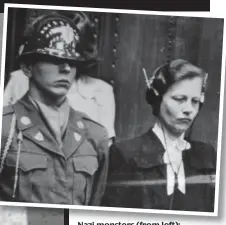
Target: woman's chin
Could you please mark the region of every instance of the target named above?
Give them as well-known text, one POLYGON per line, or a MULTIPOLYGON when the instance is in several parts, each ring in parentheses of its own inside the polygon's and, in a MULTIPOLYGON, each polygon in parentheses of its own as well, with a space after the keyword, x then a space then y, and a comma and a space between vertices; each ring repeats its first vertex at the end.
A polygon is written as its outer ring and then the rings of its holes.
POLYGON ((182 135, 184 133, 188 130, 190 126, 186 125, 187 126, 184 125, 182 126, 178 126, 174 129, 174 133, 178 136, 182 135))

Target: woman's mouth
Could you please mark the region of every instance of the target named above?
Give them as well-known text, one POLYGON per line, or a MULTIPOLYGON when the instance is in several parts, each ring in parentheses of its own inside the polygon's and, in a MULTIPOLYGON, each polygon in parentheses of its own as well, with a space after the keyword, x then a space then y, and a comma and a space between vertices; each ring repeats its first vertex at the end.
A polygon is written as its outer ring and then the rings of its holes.
POLYGON ((188 118, 178 118, 180 119, 176 119, 181 123, 184 123, 189 124, 193 121, 192 120, 188 118))

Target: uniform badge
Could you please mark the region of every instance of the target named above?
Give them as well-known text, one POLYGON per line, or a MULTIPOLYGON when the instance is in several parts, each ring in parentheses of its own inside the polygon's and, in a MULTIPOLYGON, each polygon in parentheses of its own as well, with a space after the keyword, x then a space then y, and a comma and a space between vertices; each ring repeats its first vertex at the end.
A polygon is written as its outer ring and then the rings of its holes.
POLYGON ((80 129, 84 129, 84 125, 82 121, 78 121, 77 124, 80 129))
POLYGON ((27 125, 31 124, 31 122, 30 118, 29 118, 25 116, 23 116, 22 118, 21 116, 20 122, 25 125, 27 125))
POLYGON ((36 134, 34 137, 36 140, 40 141, 44 141, 44 139, 43 135, 40 131, 37 133, 36 134))
POLYGON ((79 142, 81 139, 81 135, 79 133, 75 132, 74 133, 74 137, 77 142, 79 142))

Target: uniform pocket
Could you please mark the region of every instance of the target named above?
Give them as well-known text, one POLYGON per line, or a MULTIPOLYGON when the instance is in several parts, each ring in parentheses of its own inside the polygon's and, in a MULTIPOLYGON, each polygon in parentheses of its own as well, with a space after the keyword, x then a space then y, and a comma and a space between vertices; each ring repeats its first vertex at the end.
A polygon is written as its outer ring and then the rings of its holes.
MULTIPOLYGON (((43 155, 32 154, 30 153, 25 152, 21 152, 19 158, 19 163, 18 167, 24 172, 28 172, 32 170, 41 169, 46 169, 47 167, 47 156, 43 155)), ((14 153, 10 152, 7 156, 6 161, 6 165, 9 167, 16 167, 17 156, 17 152, 14 153)))
MULTIPOLYGON (((18 173, 18 180, 15 179, 16 171, 17 151, 13 152, 9 152, 6 159, 4 177, 3 182, 13 190, 14 183, 17 182, 17 187, 16 194, 18 201, 24 201, 33 202, 32 199, 34 195, 38 195, 38 199, 42 200, 45 198, 42 196, 46 196, 49 184, 48 169, 47 171, 48 165, 48 159, 46 155, 40 155, 21 151, 19 156, 18 173), (8 174, 8 179, 7 177, 8 174)), ((38 201, 40 200, 35 200, 38 201)))
POLYGON ((77 155, 77 156, 73 158, 73 163, 74 169, 75 175, 74 173, 73 191, 74 195, 73 198, 74 202, 78 202, 80 204, 87 204, 90 193, 90 191, 92 188, 92 183, 95 173, 98 169, 98 165, 99 167, 97 156, 91 155, 77 155))
POLYGON ((88 156, 82 155, 84 156, 78 156, 73 158, 73 160, 74 168, 76 172, 82 172, 92 176, 97 170, 98 168, 98 161, 96 156, 88 156))

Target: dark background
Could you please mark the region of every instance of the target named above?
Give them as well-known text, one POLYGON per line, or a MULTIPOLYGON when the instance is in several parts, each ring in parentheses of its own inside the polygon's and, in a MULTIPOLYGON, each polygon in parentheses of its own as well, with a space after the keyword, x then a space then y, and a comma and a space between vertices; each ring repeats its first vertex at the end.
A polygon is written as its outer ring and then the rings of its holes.
POLYGON ((137 1, 125 0, 113 0, 115 1, 107 0, 81 0, 83 1, 75 0, 57 0, 59 1, 53 0, 5 0, 0 2, 0 6, 1 12, 5 11, 4 10, 4 3, 32 4, 43 5, 59 5, 64 6, 85 7, 104 8, 127 9, 143 10, 164 11, 210 11, 210 0, 204 0, 200 1, 194 0, 152 0, 141 0, 137 1))
MULTIPOLYGON (((115 92, 116 106, 116 129, 117 141, 130 138, 138 135, 144 132, 153 124, 154 120, 150 106, 145 102, 145 84, 142 72, 142 67, 145 67, 149 77, 154 69, 168 60, 179 58, 183 58, 201 67, 209 74, 208 87, 206 95, 206 101, 198 117, 192 130, 192 138, 211 143, 217 148, 218 121, 219 109, 221 66, 223 29, 223 19, 186 17, 179 17, 148 15, 105 13, 89 13, 91 19, 95 25, 101 60, 97 69, 92 75, 100 78, 112 84, 115 92)), ((10 8, 9 12, 8 21, 7 51, 6 58, 6 81, 10 72, 18 68, 15 59, 23 29, 29 19, 40 14, 44 10, 38 10, 16 9, 10 8)))

